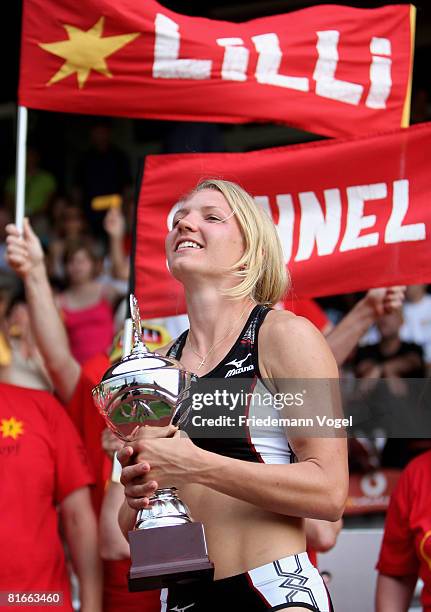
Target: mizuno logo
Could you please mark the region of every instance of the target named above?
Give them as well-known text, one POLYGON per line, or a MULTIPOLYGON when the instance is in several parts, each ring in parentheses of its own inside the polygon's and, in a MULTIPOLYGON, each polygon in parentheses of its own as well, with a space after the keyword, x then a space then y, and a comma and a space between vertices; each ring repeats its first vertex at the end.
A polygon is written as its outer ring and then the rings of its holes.
POLYGON ((170 608, 171 611, 176 612, 183 612, 189 608, 195 605, 195 602, 184 607, 178 607, 178 605, 172 608, 170 608))
POLYGON ((251 356, 251 353, 248 353, 248 354, 244 359, 240 360, 232 360, 232 361, 227 363, 226 365, 232 365, 236 368, 240 368, 242 367, 244 362, 251 356))
POLYGON ((234 365, 235 367, 227 371, 225 378, 226 378, 247 372, 253 370, 254 368, 253 364, 251 364, 244 366, 244 362, 250 357, 251 357, 251 353, 247 353, 249 354, 243 359, 239 360, 233 360, 225 365, 234 365))

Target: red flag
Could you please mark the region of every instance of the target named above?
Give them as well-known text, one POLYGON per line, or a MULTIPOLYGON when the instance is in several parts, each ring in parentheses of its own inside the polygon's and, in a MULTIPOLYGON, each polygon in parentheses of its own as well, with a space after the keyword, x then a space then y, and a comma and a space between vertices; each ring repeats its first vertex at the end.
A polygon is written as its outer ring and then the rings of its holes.
POLYGON ((376 9, 357 9, 344 6, 317 6, 283 15, 262 18, 239 24, 180 15, 165 8, 153 0, 134 2, 130 0, 88 0, 83 4, 74 0, 24 0, 19 103, 28 107, 54 111, 160 119, 210 121, 236 123, 255 121, 278 122, 327 136, 359 135, 408 125, 415 7, 408 5, 389 6, 376 9))
POLYGON ((166 267, 164 240, 179 197, 191 190, 202 177, 218 177, 238 182, 253 195, 258 203, 269 211, 276 225, 282 242, 286 263, 292 277, 294 293, 299 297, 314 297, 363 290, 373 287, 397 284, 411 284, 431 281, 431 258, 429 238, 431 231, 429 161, 431 154, 431 123, 427 123, 367 138, 328 141, 243 153, 221 154, 185 154, 149 156, 146 160, 138 211, 136 265, 136 292, 145 318, 183 313, 185 308, 181 285, 172 279, 166 267))

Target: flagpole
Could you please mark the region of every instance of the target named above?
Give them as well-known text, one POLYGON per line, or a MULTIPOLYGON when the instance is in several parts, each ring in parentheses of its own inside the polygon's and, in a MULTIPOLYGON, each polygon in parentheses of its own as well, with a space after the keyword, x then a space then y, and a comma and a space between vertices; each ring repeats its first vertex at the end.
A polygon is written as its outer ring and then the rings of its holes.
MULTIPOLYGON (((132 341, 133 329, 132 320, 130 317, 125 320, 124 324, 123 333, 123 349, 122 356, 123 358, 130 354, 132 349, 132 341)), ((122 467, 117 457, 117 452, 114 453, 111 476, 111 481, 116 483, 120 483, 120 479, 121 475, 122 467)), ((128 308, 130 314, 130 309, 129 300, 127 300, 128 308)))
POLYGON ((27 131, 27 124, 28 112, 26 107, 22 106, 18 106, 17 129, 16 169, 15 208, 15 223, 19 232, 22 233, 23 229, 23 222, 25 210, 25 194, 26 172, 26 153, 27 131))

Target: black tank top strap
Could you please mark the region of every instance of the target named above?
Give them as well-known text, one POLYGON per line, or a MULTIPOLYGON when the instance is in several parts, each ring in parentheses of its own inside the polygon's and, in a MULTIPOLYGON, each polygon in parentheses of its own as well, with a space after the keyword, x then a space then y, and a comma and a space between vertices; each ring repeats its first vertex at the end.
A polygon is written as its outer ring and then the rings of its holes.
MULTIPOLYGON (((258 358, 258 336, 259 330, 265 318, 271 309, 263 305, 256 305, 251 312, 242 330, 235 343, 221 362, 209 372, 202 377, 205 378, 210 378, 251 377, 260 377, 258 358)), ((188 329, 178 337, 166 354, 180 360, 187 339, 188 329)))
POLYGON ((266 317, 272 309, 264 305, 260 305, 255 317, 251 323, 250 328, 251 326, 252 350, 252 361, 254 365, 254 372, 257 378, 261 379, 261 375, 259 367, 258 335, 260 328, 264 321, 266 317))
POLYGON ((167 356, 172 357, 176 359, 180 359, 188 334, 188 330, 186 330, 180 334, 180 335, 174 342, 167 352, 167 356))

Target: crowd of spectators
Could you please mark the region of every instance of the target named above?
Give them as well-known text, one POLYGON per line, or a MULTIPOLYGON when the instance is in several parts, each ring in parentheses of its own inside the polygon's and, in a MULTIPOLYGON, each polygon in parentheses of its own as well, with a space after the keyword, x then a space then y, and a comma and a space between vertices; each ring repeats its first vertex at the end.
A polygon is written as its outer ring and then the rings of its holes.
MULTIPOLYGON (((26 468, 27 454, 20 455, 20 440, 31 433, 47 463, 35 466, 38 473, 48 469, 56 473, 51 482, 40 482, 45 498, 25 492, 13 505, 22 509, 25 530, 24 511, 32 515, 43 502, 51 514, 58 506, 70 555, 80 582, 82 610, 159 610, 156 594, 127 594, 126 582, 128 547, 115 521, 122 498, 122 485, 111 480, 112 453, 119 445, 106 430, 92 403, 90 392, 110 363, 108 356, 115 334, 122 326, 121 303, 128 290, 131 223, 131 173, 127 156, 112 143, 109 127, 102 122, 91 129, 89 149, 78 163, 79 180, 69 193, 60 193, 57 179, 41 166, 37 148, 29 148, 27 162, 26 211, 31 223, 25 223, 22 251, 7 255, 5 226, 13 221, 14 176, 7 179, 0 215, 0 390, 1 454, 20 459, 5 468, 9 475, 26 468), (72 524, 83 530, 87 544, 84 551, 74 548, 72 524), (105 209, 94 204, 99 196, 118 195, 124 206, 118 206, 118 197, 105 209), (48 393, 56 392, 82 438, 84 450, 63 409, 48 393), (101 543, 98 554, 93 521, 99 518, 101 543), (101 598, 101 570, 97 560, 100 552, 104 562, 103 605, 101 598), (65 486, 61 470, 72 470, 76 477, 65 486), (92 576, 92 589, 83 578, 84 570, 92 576), (92 506, 86 501, 90 485, 96 484, 91 490, 92 506), (20 388, 38 390, 33 394, 20 388), (83 505, 76 511, 76 501, 83 505), (82 555, 89 555, 86 564, 82 555)), ((431 372, 431 297, 425 284, 408 287, 402 309, 385 308, 391 294, 378 289, 363 295, 351 295, 300 304, 288 297, 283 306, 309 317, 326 335, 346 379, 354 379, 361 392, 369 396, 385 385, 385 399, 376 400, 380 405, 409 395, 409 379, 428 378, 431 372)), ((375 434, 350 442, 350 468, 362 473, 382 467, 403 469, 412 459, 430 448, 429 441, 416 436, 412 441, 377 429, 375 434)), ((167 343, 174 327, 178 333, 188 325, 183 318, 176 321, 148 321, 144 327, 155 347, 167 343)), ((338 527, 329 534, 320 526, 312 525, 309 532, 310 542, 320 551, 333 544, 338 527)), ((10 587, 8 574, 0 582, 0 591, 10 587)), ((53 521, 47 538, 54 538, 53 521)), ((114 359, 119 357, 118 346, 114 345, 114 359)), ((8 236, 18 237, 11 229, 8 236)), ((13 477, 8 486, 13 490, 13 477)))

